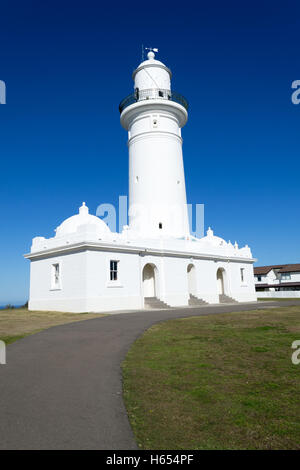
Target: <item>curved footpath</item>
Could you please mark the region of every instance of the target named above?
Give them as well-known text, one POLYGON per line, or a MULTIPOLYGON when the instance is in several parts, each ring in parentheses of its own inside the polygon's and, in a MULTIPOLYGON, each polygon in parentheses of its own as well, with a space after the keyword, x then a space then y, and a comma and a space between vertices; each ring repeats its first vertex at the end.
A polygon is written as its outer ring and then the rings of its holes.
POLYGON ((111 450, 138 449, 129 423, 122 397, 122 379, 120 366, 132 342, 154 323, 175 318, 248 310, 276 306, 300 305, 300 301, 288 301, 286 302, 264 302, 245 304, 204 306, 204 307, 122 313, 51 328, 18 341, 7 347, 7 365, 0 365, 0 449, 102 449, 111 450))

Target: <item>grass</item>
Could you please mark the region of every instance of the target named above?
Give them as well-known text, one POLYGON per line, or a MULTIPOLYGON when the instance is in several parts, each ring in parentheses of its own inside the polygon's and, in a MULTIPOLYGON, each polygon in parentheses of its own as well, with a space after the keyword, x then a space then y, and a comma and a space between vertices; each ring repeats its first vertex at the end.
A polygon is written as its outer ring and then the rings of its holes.
POLYGON ((291 343, 300 337, 300 306, 245 312, 172 320, 153 326, 132 346, 123 364, 124 397, 131 424, 140 449, 300 449, 300 367, 291 363, 291 343))
POLYGON ((12 309, 6 309, 0 310, 0 340, 4 340, 7 345, 26 336, 36 333, 50 327, 63 324, 95 318, 98 318, 104 315, 85 313, 86 314, 78 313, 74 313, 38 311, 30 311, 25 308, 16 308, 12 309))

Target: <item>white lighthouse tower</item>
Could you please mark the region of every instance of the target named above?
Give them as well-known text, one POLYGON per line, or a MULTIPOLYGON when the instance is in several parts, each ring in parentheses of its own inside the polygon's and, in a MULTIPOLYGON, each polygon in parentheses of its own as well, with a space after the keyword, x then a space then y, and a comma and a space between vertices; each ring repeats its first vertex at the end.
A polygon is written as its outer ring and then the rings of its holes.
POLYGON ((151 50, 148 54, 148 59, 140 64, 133 74, 134 86, 134 93, 123 100, 120 105, 121 119, 121 124, 128 132, 129 162, 129 229, 136 237, 153 238, 159 237, 170 238, 181 238, 189 235, 189 228, 182 149, 181 128, 187 123, 187 112, 188 104, 184 97, 171 91, 171 71, 161 62, 155 59, 155 53, 151 50))
POLYGON ((198 238, 190 235, 188 217, 182 150, 181 128, 186 124, 188 104, 184 97, 171 90, 171 72, 163 63, 155 59, 152 49, 148 54, 148 59, 140 64, 133 74, 135 92, 120 102, 121 124, 128 132, 129 162, 129 227, 118 233, 112 232, 103 220, 89 213, 88 207, 83 203, 78 213, 64 220, 57 228, 53 237, 47 238, 40 236, 33 238, 30 254, 24 255, 31 261, 29 310, 78 312, 110 312, 124 310, 196 306, 211 303, 251 302, 256 300, 253 266, 254 259, 248 246, 241 247, 219 237, 209 228, 206 236, 198 238))

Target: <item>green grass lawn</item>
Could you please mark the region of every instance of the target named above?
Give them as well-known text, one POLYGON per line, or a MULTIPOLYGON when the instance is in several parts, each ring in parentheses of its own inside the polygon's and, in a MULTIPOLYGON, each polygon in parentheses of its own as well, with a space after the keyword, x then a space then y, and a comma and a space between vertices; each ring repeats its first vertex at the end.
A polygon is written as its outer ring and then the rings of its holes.
POLYGON ((0 310, 0 340, 4 340, 7 345, 17 340, 50 327, 72 322, 81 321, 93 318, 97 318, 103 316, 102 314, 89 314, 60 312, 34 311, 30 311, 26 308, 15 308, 11 309, 4 309, 0 310))
POLYGON ((133 344, 123 364, 124 396, 131 424, 140 448, 149 449, 300 449, 300 365, 292 365, 291 358, 293 341, 300 338, 300 306, 295 306, 220 315, 197 317, 169 321, 155 325, 133 344))

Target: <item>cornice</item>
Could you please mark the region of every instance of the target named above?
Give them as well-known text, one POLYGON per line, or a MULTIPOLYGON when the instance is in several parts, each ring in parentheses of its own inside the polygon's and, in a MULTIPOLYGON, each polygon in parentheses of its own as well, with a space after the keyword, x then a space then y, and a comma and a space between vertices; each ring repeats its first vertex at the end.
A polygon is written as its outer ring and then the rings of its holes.
POLYGON ((30 253, 24 255, 25 258, 31 260, 46 258, 56 256, 63 254, 67 254, 84 251, 101 251, 120 252, 136 254, 143 256, 151 255, 152 256, 163 256, 185 258, 200 259, 207 260, 231 262, 239 262, 252 264, 257 261, 255 258, 251 258, 213 254, 201 253, 190 251, 174 250, 158 248, 146 248, 127 244, 125 245, 106 243, 102 243, 88 241, 71 244, 65 246, 55 247, 30 253))

